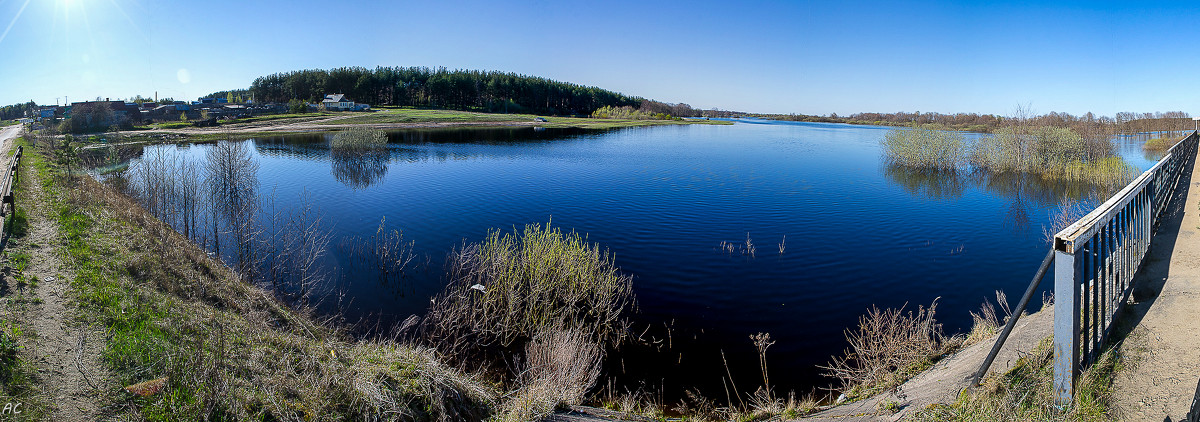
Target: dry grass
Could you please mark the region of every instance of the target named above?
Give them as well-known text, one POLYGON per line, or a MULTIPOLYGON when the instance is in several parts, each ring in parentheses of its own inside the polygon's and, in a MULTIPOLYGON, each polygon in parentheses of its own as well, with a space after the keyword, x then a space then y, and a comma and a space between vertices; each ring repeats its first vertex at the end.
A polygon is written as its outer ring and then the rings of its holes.
POLYGON ((1029 354, 1021 358, 1007 373, 989 375, 975 392, 963 392, 956 401, 948 405, 934 405, 910 415, 910 420, 921 422, 928 421, 996 421, 1000 422, 1051 421, 1108 421, 1117 419, 1108 408, 1112 393, 1111 389, 1113 374, 1120 369, 1122 363, 1111 350, 1103 354, 1099 359, 1079 380, 1074 402, 1064 408, 1056 406, 1053 386, 1052 339, 1047 337, 1029 354))
POLYGON ((985 300, 982 305, 979 313, 971 312, 973 323, 971 330, 968 333, 962 343, 962 347, 972 345, 981 341, 986 340, 999 333, 1000 328, 1004 326, 1012 316, 1012 311, 1008 304, 1006 294, 1000 290, 995 290, 996 301, 1004 315, 998 315, 996 308, 991 302, 985 300))
POLYGON ((242 282, 240 277, 127 197, 86 177, 67 192, 51 181, 56 170, 34 153, 50 208, 65 243, 64 258, 76 275, 71 287, 84 321, 103 325, 108 333, 102 359, 123 385, 167 377, 166 389, 157 395, 115 402, 110 408, 131 418, 153 420, 477 420, 486 418, 496 400, 496 391, 478 378, 442 364, 433 350, 385 341, 357 341, 301 312, 290 310, 265 291, 242 282))
POLYGON ((527 344, 524 367, 518 377, 518 388, 507 397, 496 419, 506 421, 519 421, 536 420, 546 416, 559 407, 579 404, 598 379, 604 356, 603 348, 585 333, 554 327, 537 335, 527 344))

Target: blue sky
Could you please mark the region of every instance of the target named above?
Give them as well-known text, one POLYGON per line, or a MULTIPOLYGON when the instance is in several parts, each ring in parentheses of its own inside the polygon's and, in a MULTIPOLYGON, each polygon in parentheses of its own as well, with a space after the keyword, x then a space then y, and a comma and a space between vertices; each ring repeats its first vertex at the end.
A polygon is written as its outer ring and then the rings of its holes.
POLYGON ((0 0, 0 105, 33 100, 39 103, 152 94, 190 99, 218 90, 248 87, 255 77, 281 71, 346 66, 422 66, 510 71, 588 85, 664 101, 742 111, 813 114, 912 111, 1011 113, 1020 104, 1042 113, 1053 111, 1110 115, 1120 111, 1184 111, 1200 116, 1200 37, 1188 33, 1200 13, 1193 4, 1160 2, 1149 8, 1133 2, 849 2, 827 1, 759 2, 531 1, 527 2, 361 1, 0 0))

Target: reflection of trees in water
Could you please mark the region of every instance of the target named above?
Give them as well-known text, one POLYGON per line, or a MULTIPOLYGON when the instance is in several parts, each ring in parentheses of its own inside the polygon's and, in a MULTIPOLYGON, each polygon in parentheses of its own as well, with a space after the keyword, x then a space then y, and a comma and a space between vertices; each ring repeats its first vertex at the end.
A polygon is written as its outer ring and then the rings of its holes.
POLYGON ((354 189, 363 189, 381 180, 387 172, 390 153, 385 147, 378 149, 334 149, 330 151, 332 173, 336 180, 354 189))
POLYGON ((919 168, 890 164, 884 168, 884 175, 913 195, 931 199, 960 199, 967 188, 974 185, 982 187, 985 191, 1005 198, 1010 201, 1005 213, 1005 222, 1013 228, 1024 229, 1029 225, 1032 208, 1058 206, 1066 200, 1087 202, 1110 193, 1100 186, 1090 183, 1065 181, 1046 178, 1037 174, 1016 172, 961 171, 919 168))
POLYGON ((961 197, 967 186, 968 181, 952 169, 921 168, 892 164, 888 164, 885 169, 885 176, 902 187, 911 194, 922 197, 933 199, 956 199, 961 197))

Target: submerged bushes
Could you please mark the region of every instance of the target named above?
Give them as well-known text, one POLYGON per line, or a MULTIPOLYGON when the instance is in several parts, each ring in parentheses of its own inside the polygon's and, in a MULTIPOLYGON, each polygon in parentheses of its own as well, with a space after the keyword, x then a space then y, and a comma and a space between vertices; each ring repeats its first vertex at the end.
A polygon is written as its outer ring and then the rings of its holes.
POLYGON ((387 140, 386 133, 382 130, 365 127, 356 127, 358 126, 336 133, 333 137, 331 143, 331 149, 336 150, 369 150, 373 149, 386 148, 387 140))
POLYGON ((354 127, 334 135, 330 143, 331 151, 332 173, 337 180, 354 189, 365 188, 382 179, 387 172, 390 155, 387 145, 387 135, 383 130, 363 127, 354 127))
POLYGON ((888 132, 882 144, 885 159, 890 163, 911 167, 953 170, 958 169, 982 170, 995 173, 1010 172, 1021 172, 1037 174, 1052 179, 1087 182, 1111 188, 1123 185, 1134 177, 1136 170, 1114 154, 1115 147, 1107 136, 1095 135, 1084 136, 1068 128, 1048 126, 1011 126, 1002 128, 990 135, 982 135, 967 143, 961 133, 942 130, 933 125, 907 129, 894 129, 888 132))
POLYGON ((435 299, 422 325, 423 337, 449 356, 461 361, 479 357, 494 358, 494 353, 506 349, 523 347, 528 340, 553 327, 580 332, 592 342, 618 344, 625 334, 626 322, 621 313, 632 304, 632 278, 619 272, 608 251, 588 242, 575 232, 565 233, 548 225, 530 224, 520 231, 509 234, 493 229, 482 242, 466 245, 450 257, 448 267, 450 283, 435 299))
POLYGON ((1164 138, 1154 138, 1146 141, 1143 146, 1143 151, 1149 152, 1164 153, 1174 145, 1174 141, 1164 138))
POLYGON ((565 233, 548 225, 530 224, 520 232, 506 233, 493 229, 482 242, 466 245, 451 255, 448 265, 449 285, 434 300, 421 326, 421 337, 427 344, 435 345, 445 358, 461 366, 484 365, 498 372, 513 370, 505 379, 515 387, 503 409, 502 419, 524 420, 547 414, 559 404, 577 404, 598 378, 606 345, 618 345, 627 332, 627 322, 622 313, 633 304, 632 277, 621 273, 616 267, 610 254, 573 232, 565 233), (512 358, 524 352, 524 361, 512 358))
POLYGON ((926 167, 944 169, 952 169, 958 166, 965 155, 965 144, 961 133, 947 130, 942 130, 932 126, 922 126, 906 130, 892 130, 887 133, 883 142, 885 155, 892 163, 914 167, 926 167))

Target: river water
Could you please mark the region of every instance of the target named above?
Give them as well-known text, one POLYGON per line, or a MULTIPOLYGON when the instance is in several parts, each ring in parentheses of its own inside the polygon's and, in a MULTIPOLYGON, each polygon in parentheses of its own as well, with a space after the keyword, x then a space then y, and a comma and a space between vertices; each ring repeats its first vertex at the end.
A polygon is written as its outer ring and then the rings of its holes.
MULTIPOLYGON (((1019 175, 971 175, 913 171, 883 164, 878 143, 890 128, 833 124, 739 120, 733 125, 668 126, 604 131, 520 129, 413 130, 391 133, 387 154, 348 157, 330 153, 326 134, 249 140, 258 168, 259 191, 273 195, 277 208, 288 209, 302 193, 321 211, 333 234, 325 266, 345 292, 339 306, 349 320, 384 328, 411 315, 420 315, 444 284, 442 265, 451 249, 482 239, 490 228, 509 230, 531 223, 545 223, 586 234, 589 240, 610 249, 622 271, 633 275, 638 310, 632 317, 647 343, 627 347, 607 365, 615 385, 659 391, 669 400, 696 386, 708 397, 722 397, 726 362, 739 389, 748 391, 763 383, 750 335, 765 331, 775 342, 766 353, 775 390, 805 392, 828 383, 817 367, 845 348, 844 332, 870 307, 927 306, 937 299, 937 317, 949 334, 969 329, 971 312, 1000 288, 1014 305, 1048 248, 1044 233, 1050 213, 1065 198, 1083 198, 1095 193, 1092 187, 1054 183, 1019 175), (418 263, 405 279, 384 281, 351 269, 349 252, 334 245, 341 239, 374 235, 381 219, 413 242, 418 263)), ((1121 138, 1117 146, 1128 161, 1144 170, 1154 157, 1142 157, 1138 140, 1121 138)), ((200 161, 209 145, 146 147, 177 150, 200 161)))

